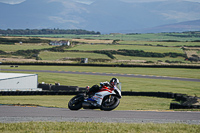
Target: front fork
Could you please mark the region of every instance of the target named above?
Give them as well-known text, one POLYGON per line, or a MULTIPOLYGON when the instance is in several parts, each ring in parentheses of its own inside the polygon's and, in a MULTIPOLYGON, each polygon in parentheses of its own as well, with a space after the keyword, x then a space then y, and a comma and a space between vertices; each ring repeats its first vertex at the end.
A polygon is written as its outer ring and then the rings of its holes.
POLYGON ((113 96, 109 95, 108 101, 110 104, 111 101, 111 97, 113 96))

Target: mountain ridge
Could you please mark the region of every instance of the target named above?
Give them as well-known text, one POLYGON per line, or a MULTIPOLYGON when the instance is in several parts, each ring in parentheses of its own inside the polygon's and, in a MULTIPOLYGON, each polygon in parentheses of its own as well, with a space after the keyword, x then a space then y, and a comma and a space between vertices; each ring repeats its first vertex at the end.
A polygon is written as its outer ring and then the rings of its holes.
MULTIPOLYGON (((163 2, 139 3, 129 3, 118 0, 98 0, 89 5, 70 0, 63 1, 59 0, 27 0, 21 3, 13 5, 2 3, 0 1, 0 12, 7 12, 0 14, 1 21, 0 22, 0 29, 27 29, 25 28, 34 29, 49 28, 72 29, 82 29, 95 31, 99 31, 102 33, 106 33, 117 32, 121 33, 132 32, 162 32, 166 31, 163 26, 171 25, 170 32, 181 31, 177 28, 172 26, 173 25, 178 27, 177 23, 185 22, 190 23, 193 28, 190 29, 194 30, 200 30, 200 24, 198 20, 200 19, 200 3, 192 2, 181 2, 177 1, 163 2), (196 27, 192 25, 194 25, 192 21, 197 21, 196 27)), ((182 27, 181 32, 189 29, 188 27, 182 27)))

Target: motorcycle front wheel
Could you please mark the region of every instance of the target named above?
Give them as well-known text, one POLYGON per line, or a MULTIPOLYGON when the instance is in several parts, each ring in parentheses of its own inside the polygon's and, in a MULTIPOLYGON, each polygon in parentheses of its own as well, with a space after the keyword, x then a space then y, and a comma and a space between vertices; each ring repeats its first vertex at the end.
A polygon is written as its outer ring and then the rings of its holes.
POLYGON ((71 110, 78 110, 82 108, 82 103, 84 99, 84 96, 80 95, 78 95, 74 97, 69 101, 68 106, 68 108, 71 110))
POLYGON ((120 102, 118 97, 114 96, 106 96, 103 100, 102 104, 100 109, 106 111, 110 111, 114 109, 118 106, 120 102))

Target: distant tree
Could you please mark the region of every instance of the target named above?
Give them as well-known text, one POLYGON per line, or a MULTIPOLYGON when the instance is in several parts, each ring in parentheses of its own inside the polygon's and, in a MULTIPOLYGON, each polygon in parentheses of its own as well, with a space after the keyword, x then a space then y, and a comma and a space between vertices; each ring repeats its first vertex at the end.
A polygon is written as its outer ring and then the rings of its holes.
POLYGON ((55 29, 12 29, 14 30, 10 29, 4 30, 0 29, 0 34, 18 35, 30 35, 45 34, 101 34, 98 30, 98 32, 93 31, 89 31, 80 29, 57 29, 53 28, 55 29))

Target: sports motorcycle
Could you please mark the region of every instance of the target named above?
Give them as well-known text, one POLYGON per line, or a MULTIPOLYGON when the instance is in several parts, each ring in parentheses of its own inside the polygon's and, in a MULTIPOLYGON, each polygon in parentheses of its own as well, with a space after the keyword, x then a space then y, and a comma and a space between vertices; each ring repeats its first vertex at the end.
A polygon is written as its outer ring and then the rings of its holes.
POLYGON ((99 87, 98 91, 92 94, 89 94, 85 93, 79 94, 72 98, 68 103, 68 108, 71 110, 78 110, 82 108, 85 109, 99 109, 105 111, 110 111, 114 109, 118 106, 120 102, 119 99, 121 99, 121 83, 112 88, 108 85, 105 85, 100 83, 100 87, 99 87))

